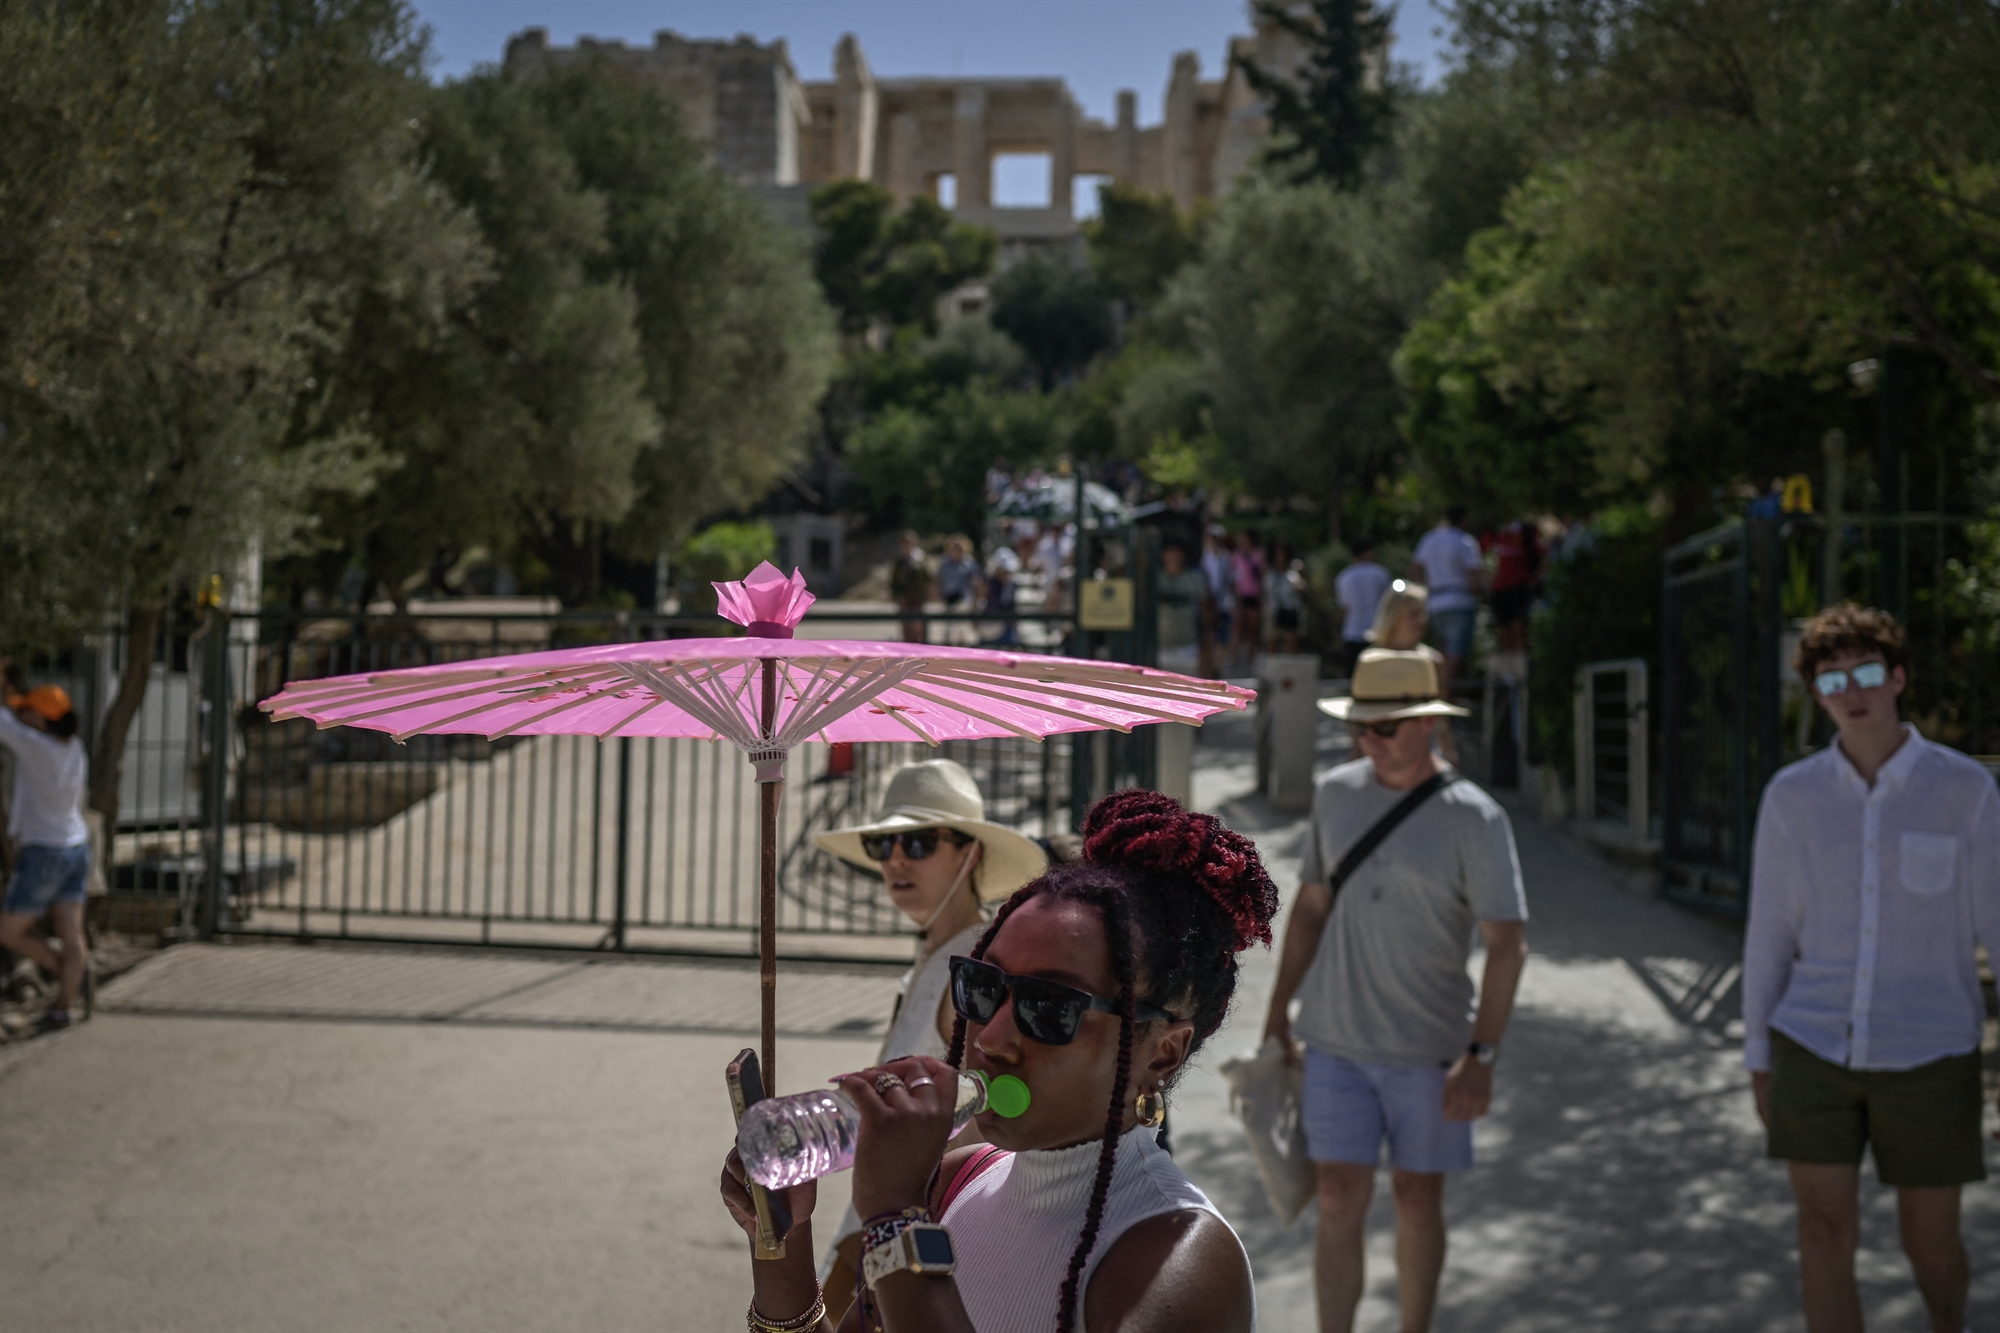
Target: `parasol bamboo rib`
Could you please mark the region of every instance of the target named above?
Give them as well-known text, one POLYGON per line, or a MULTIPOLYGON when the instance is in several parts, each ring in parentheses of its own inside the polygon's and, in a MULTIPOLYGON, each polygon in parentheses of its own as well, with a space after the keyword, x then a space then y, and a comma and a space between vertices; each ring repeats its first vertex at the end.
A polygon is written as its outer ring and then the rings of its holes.
POLYGON ((1086 723, 1092 726, 1105 726, 1128 734, 1131 729, 1130 725, 1121 724, 1061 707, 1039 698, 1024 699, 1016 698, 990 690, 979 689, 963 683, 955 683, 953 688, 1029 708, 1045 713, 1086 723))
POLYGON ((579 697, 554 708, 512 724, 496 732, 490 733, 491 739, 500 739, 517 733, 528 727, 538 725, 547 720, 575 708, 600 701, 603 696, 596 694, 584 694, 579 697))
MULTIPOLYGON (((461 689, 453 689, 433 695, 419 695, 401 693, 394 703, 352 714, 344 714, 340 725, 346 725, 376 717, 405 707, 438 705, 493 692, 493 682, 489 680, 479 685, 461 689)), ((544 673, 544 682, 522 690, 519 696, 496 702, 488 706, 538 701, 530 695, 545 697, 548 693, 582 685, 591 685, 617 678, 616 672, 600 672, 584 676, 563 677, 553 673, 544 673)))
POLYGON ((1027 728, 975 708, 961 701, 954 703, 926 692, 906 681, 898 686, 900 692, 942 707, 949 707, 1010 732, 1020 737, 1040 743, 1044 738, 1039 734, 1027 728))
POLYGON ((872 703, 889 690, 904 687, 907 681, 920 670, 921 664, 913 664, 907 669, 898 664, 885 663, 884 667, 874 673, 877 679, 849 692, 834 703, 821 705, 816 712, 806 713, 796 710, 784 733, 787 745, 796 744, 817 729, 821 729, 862 706, 872 703))
POLYGON ((1040 693, 1053 693, 1083 702, 1102 703, 1122 703, 1135 693, 1154 699, 1204 706, 1214 702, 1214 696, 1147 687, 1119 680, 1087 681, 1074 679, 1029 681, 974 672, 956 672, 939 670, 929 673, 941 683, 978 682, 993 688, 1001 687, 1032 692, 1027 697, 1038 697, 1040 693))
POLYGON ((1121 695, 1136 693, 1191 702, 1211 703, 1234 698, 1228 686, 1209 689, 1137 675, 1110 672, 1088 675, 1081 673, 1048 674, 993 671, 977 666, 964 666, 940 661, 931 674, 941 677, 972 679, 1017 684, 1023 688, 1034 686, 1109 690, 1121 695))
POLYGON ((1026 678, 1010 674, 965 670, 940 666, 928 674, 940 682, 965 680, 1026 690, 1103 691, 1119 698, 1135 694, 1190 703, 1213 703, 1217 697, 1208 693, 1157 687, 1141 682, 1128 681, 1114 677, 1095 679, 1072 677, 1049 679, 1026 678))
POLYGON ((617 736, 624 728, 644 715, 668 702, 666 698, 649 690, 650 697, 642 701, 640 706, 604 733, 604 738, 608 739, 617 736))
POLYGON ((672 697, 692 716, 711 728, 716 737, 731 735, 739 719, 718 709, 697 687, 691 673, 671 673, 659 671, 650 664, 635 663, 627 665, 626 669, 630 677, 663 698, 672 697), (676 675, 688 675, 690 679, 683 681, 675 679, 676 675))
POLYGON ((1054 707, 1047 700, 1052 697, 1070 702, 1112 707, 1121 712, 1133 714, 1143 720, 1160 721, 1185 721, 1185 714, 1136 702, 1115 692, 1108 691, 1103 695, 1089 694, 1072 690, 1042 689, 1031 693, 1025 687, 1003 688, 996 686, 981 687, 969 681, 957 680, 948 683, 952 689, 1032 708, 1047 709, 1054 707))
POLYGON ((940 744, 939 740, 921 729, 911 720, 904 716, 904 709, 897 705, 882 703, 878 711, 909 730, 921 741, 934 748, 940 744))

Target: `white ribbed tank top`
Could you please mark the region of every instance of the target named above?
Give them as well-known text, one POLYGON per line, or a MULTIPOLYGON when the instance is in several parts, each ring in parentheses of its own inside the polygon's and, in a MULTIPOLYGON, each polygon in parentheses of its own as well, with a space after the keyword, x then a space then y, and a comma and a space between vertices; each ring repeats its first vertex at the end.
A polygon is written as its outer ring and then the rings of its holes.
MULTIPOLYGON (((949 957, 970 954, 987 925, 983 919, 940 944, 935 950, 918 962, 901 979, 897 1005, 875 1061, 878 1065, 912 1055, 923 1055, 942 1060, 948 1055, 948 1044, 939 1034, 936 1018, 949 980, 949 957)), ((835 1225, 819 1266, 819 1279, 824 1284, 832 1268, 836 1248, 843 1239, 861 1231, 860 1220, 850 1202, 835 1225)))
MULTIPOLYGON (((940 1220, 949 1227, 957 1260, 955 1279, 963 1304, 977 1333, 1050 1333, 1055 1328, 1061 1286, 1086 1213, 1102 1144, 1093 1141, 1061 1150, 1014 1153, 996 1162, 963 1189, 940 1220)), ((1098 1263, 1128 1228, 1150 1217, 1195 1208, 1228 1221, 1156 1143, 1154 1131, 1142 1128, 1124 1134, 1119 1144, 1099 1232, 1079 1282, 1077 1328, 1084 1328, 1083 1304, 1098 1263)))

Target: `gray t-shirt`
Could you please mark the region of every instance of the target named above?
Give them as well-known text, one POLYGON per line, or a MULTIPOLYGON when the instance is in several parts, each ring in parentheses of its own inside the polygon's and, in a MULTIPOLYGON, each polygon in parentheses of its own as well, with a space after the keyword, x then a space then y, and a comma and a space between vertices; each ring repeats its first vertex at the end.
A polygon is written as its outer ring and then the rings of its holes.
MULTIPOLYGON (((1390 834, 1352 875, 1338 895, 1314 960, 1300 986, 1301 1009, 1293 1030, 1308 1046, 1357 1061, 1393 1065, 1434 1065, 1455 1060, 1469 1040, 1476 991, 1466 969, 1474 930, 1478 921, 1525 921, 1528 912, 1510 822, 1495 800, 1471 782, 1461 780, 1434 794, 1390 834)), ((1352 845, 1406 794, 1377 784, 1370 761, 1362 759, 1336 767, 1318 781, 1300 878, 1307 883, 1324 883, 1352 845)))

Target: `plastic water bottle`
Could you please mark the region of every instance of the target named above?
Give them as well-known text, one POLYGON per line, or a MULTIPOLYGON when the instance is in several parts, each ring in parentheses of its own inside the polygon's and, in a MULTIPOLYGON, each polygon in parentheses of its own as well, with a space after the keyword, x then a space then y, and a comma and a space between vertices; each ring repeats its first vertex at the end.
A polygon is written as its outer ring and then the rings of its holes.
MULTIPOLYGON (((838 1089, 830 1088, 768 1099, 750 1107, 740 1120, 736 1146, 750 1179, 769 1189, 781 1189, 852 1167, 859 1124, 859 1112, 838 1089)), ((956 1137, 989 1103, 989 1088, 982 1072, 961 1072, 951 1134, 956 1137)), ((1007 1115, 1027 1109, 1026 1086, 1011 1075, 994 1080, 994 1111, 1007 1115)))

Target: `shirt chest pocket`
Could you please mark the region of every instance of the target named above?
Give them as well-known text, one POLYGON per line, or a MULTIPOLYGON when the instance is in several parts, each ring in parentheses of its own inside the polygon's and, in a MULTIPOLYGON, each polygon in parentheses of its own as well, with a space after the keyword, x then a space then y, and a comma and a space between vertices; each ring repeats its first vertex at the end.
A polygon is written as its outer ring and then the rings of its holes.
POLYGON ((1945 893, 1955 882, 1957 855, 1957 837, 1946 834, 1904 832, 1900 840, 1900 883, 1906 891, 1921 896, 1935 896, 1945 893))

